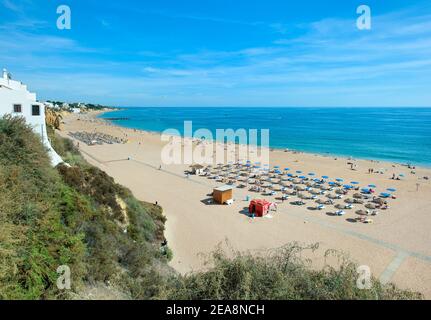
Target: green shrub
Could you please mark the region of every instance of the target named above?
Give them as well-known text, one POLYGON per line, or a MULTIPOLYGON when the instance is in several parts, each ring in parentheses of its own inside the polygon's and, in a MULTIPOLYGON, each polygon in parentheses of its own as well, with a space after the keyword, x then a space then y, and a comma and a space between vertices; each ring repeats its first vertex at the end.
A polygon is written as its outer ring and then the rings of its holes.
MULTIPOLYGON (((81 285, 101 281, 109 282, 117 280, 121 277, 128 277, 136 283, 141 281, 152 282, 148 277, 155 274, 149 271, 157 260, 162 261, 157 250, 160 232, 163 235, 163 226, 152 217, 162 214, 156 208, 136 200, 130 191, 115 183, 113 179, 100 170, 87 164, 70 141, 51 134, 50 139, 60 153, 73 157, 78 165, 71 167, 61 165, 57 170, 51 167, 48 155, 39 138, 21 118, 4 117, 0 122, 0 211, 0 298, 9 299, 36 299, 67 298, 66 294, 59 292, 55 285, 58 275, 56 271, 58 266, 66 264, 71 268, 73 289, 77 291, 81 285), (121 224, 126 222, 124 214, 127 214, 130 224, 127 228, 131 232, 125 233, 121 224), (117 199, 122 199, 127 206, 124 213, 117 199)), ((146 294, 155 290, 145 290, 146 294)))
POLYGON ((34 299, 58 297, 61 295, 56 288, 55 284, 58 276, 56 270, 58 266, 66 264, 71 268, 78 284, 84 269, 83 263, 85 250, 81 233, 72 231, 62 220, 61 210, 58 200, 61 196, 62 182, 55 169, 51 168, 47 153, 39 139, 25 123, 22 118, 7 117, 0 119, 0 162, 1 166, 0 175, 0 227, 2 238, 0 245, 0 298, 9 299, 34 299))
POLYGON ((209 270, 173 278, 167 291, 167 299, 184 299, 201 300, 205 299, 228 300, 260 300, 264 299, 275 300, 334 300, 357 299, 415 299, 422 298, 420 294, 397 289, 392 285, 383 285, 373 278, 371 290, 361 290, 356 286, 357 272, 357 266, 346 258, 342 258, 338 268, 327 266, 321 270, 315 270, 300 256, 303 250, 314 249, 313 247, 304 248, 295 244, 291 244, 262 257, 237 252, 233 254, 234 258, 228 258, 225 253, 219 250, 212 254, 210 262, 213 266, 209 270))

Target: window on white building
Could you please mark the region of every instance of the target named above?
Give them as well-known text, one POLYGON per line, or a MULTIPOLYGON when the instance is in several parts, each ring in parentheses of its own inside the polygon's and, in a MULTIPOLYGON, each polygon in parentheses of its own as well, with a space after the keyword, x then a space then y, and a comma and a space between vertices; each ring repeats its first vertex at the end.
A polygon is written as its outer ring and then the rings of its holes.
POLYGON ((14 104, 13 107, 13 112, 16 113, 22 113, 22 105, 20 104, 14 104))
POLYGON ((40 116, 40 106, 38 105, 32 105, 32 116, 40 116))

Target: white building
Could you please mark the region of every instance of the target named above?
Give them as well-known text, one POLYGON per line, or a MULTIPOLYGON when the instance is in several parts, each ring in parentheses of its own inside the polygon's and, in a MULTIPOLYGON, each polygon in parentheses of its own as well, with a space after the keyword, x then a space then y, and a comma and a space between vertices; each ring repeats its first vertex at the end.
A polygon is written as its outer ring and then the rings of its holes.
POLYGON ((61 158, 52 147, 48 139, 45 120, 45 108, 44 104, 37 102, 36 94, 28 91, 27 86, 18 81, 12 80, 10 75, 4 68, 2 78, 0 78, 0 117, 9 114, 16 116, 20 116, 24 117, 27 123, 32 127, 35 132, 41 136, 41 140, 48 150, 51 160, 52 165, 55 166, 64 161, 61 158))

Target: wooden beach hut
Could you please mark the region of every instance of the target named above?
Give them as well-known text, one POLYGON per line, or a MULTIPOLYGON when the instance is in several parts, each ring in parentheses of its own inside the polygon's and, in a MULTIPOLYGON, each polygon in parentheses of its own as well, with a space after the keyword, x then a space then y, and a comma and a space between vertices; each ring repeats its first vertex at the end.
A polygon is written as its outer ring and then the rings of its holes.
POLYGON ((221 204, 225 204, 231 202, 233 199, 233 187, 228 185, 225 185, 214 189, 213 192, 213 198, 215 202, 221 204))

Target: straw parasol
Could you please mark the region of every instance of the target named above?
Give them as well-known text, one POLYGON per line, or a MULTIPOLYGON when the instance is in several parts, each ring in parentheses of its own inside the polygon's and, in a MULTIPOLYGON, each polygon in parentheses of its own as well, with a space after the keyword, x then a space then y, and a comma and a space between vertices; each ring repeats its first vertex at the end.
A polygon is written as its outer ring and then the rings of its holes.
POLYGON ((372 203, 368 203, 364 206, 368 209, 376 209, 376 204, 372 203))

